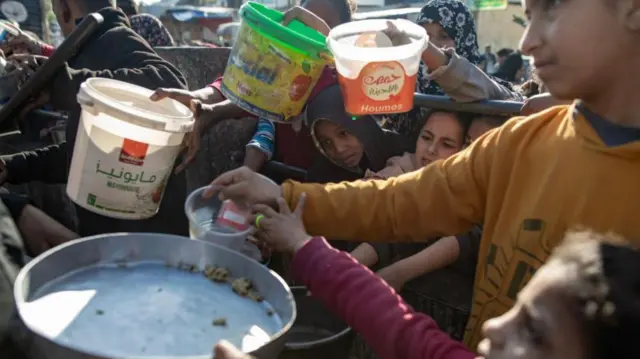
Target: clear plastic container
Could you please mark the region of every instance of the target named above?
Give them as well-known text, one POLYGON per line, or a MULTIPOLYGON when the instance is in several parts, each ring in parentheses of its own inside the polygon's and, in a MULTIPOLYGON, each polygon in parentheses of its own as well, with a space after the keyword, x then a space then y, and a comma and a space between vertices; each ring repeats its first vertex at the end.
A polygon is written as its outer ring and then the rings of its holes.
MULTIPOLYGON (((428 46, 428 36, 424 28, 410 21, 402 19, 394 20, 378 19, 357 21, 344 24, 332 29, 328 37, 328 47, 334 56, 339 80, 345 101, 346 111, 353 115, 364 115, 398 113, 407 112, 413 108, 413 98, 416 79, 422 53, 428 46), (388 22, 392 22, 398 30, 404 32, 411 40, 409 44, 390 47, 368 47, 356 46, 356 42, 365 34, 382 32, 388 28, 388 22)), ((387 41, 377 41, 382 44, 387 41)))
POLYGON ((247 240, 252 231, 251 225, 244 227, 226 224, 225 219, 233 219, 232 222, 238 222, 236 215, 232 216, 226 216, 220 211, 224 211, 225 204, 216 196, 209 198, 203 198, 203 192, 210 187, 202 187, 192 192, 188 197, 185 203, 185 213, 189 222, 189 230, 191 238, 209 242, 224 246, 241 253, 248 257, 261 262, 262 257, 259 249, 247 240))

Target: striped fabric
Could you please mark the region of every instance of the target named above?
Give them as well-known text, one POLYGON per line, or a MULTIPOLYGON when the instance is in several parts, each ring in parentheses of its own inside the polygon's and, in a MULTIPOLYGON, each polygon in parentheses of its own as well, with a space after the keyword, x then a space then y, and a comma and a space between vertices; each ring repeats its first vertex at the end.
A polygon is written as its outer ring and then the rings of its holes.
POLYGON ((254 147, 258 149, 266 155, 268 160, 272 160, 271 159, 275 150, 275 134, 276 130, 275 125, 272 121, 266 119, 260 118, 257 125, 257 130, 250 142, 247 145, 247 147, 254 147))

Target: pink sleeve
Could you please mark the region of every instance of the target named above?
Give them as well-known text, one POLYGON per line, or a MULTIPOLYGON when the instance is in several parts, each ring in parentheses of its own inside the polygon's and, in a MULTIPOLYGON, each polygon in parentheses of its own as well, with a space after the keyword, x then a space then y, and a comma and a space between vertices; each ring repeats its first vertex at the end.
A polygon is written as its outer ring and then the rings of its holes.
POLYGON ((221 93, 221 86, 223 79, 223 77, 219 77, 210 84, 207 86, 210 87, 214 88, 217 90, 221 93))
POLYGON ((51 46, 52 45, 44 44, 45 43, 41 44, 41 55, 46 57, 50 57, 53 53, 55 51, 55 47, 51 46))
POLYGON ((424 314, 415 312, 394 290, 367 268, 362 266, 346 253, 334 249, 322 238, 317 237, 312 240, 299 250, 293 260, 292 267, 296 279, 307 285, 313 296, 321 300, 327 308, 341 318, 357 332, 361 334, 368 343, 382 359, 474 359, 475 354, 440 330, 432 318, 424 314))

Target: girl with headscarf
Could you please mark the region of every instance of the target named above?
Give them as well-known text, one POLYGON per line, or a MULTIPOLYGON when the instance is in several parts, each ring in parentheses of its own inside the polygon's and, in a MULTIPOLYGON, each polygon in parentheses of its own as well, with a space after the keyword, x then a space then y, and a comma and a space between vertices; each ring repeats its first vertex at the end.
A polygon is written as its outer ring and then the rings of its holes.
MULTIPOLYGON (((422 9, 417 23, 423 26, 427 31, 430 41, 428 48, 424 51, 416 83, 416 92, 431 95, 446 95, 456 101, 467 102, 492 99, 497 100, 521 99, 520 95, 514 91, 509 83, 489 76, 476 66, 482 61, 479 51, 474 17, 468 7, 459 0, 431 0, 422 9)), ((404 135, 415 134, 416 111, 405 114, 386 116, 386 127, 393 129, 404 135)))

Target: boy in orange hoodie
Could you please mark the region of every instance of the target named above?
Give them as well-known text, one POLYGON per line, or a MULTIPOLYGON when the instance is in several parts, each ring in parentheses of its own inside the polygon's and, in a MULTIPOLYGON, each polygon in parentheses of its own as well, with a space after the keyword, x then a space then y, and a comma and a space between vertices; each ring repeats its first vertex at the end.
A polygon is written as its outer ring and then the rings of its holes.
POLYGON ((532 57, 540 77, 552 95, 560 100, 579 99, 572 105, 554 107, 526 118, 517 118, 482 136, 466 150, 417 171, 384 181, 369 181, 324 185, 285 182, 280 188, 244 168, 221 175, 213 184, 221 187, 223 197, 254 203, 260 202, 274 204, 277 197, 283 195, 291 207, 295 207, 301 193, 307 193, 304 220, 308 233, 353 240, 365 238, 369 241, 419 241, 427 238, 464 232, 477 222, 485 224, 477 264, 472 312, 466 329, 465 342, 475 348, 481 336, 480 325, 488 319, 503 314, 514 304, 518 293, 561 240, 567 228, 586 227, 602 234, 613 230, 626 238, 640 238, 640 223, 636 217, 640 210, 640 88, 640 2, 631 0, 538 1, 524 0, 525 12, 529 21, 521 43, 522 52, 532 57))

